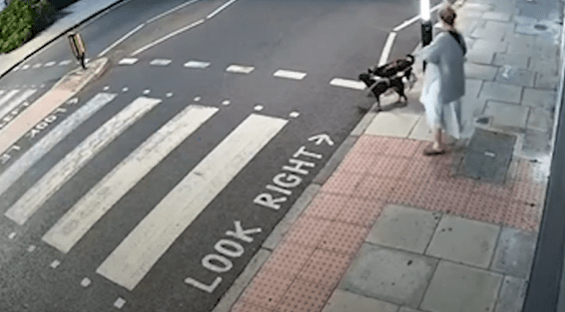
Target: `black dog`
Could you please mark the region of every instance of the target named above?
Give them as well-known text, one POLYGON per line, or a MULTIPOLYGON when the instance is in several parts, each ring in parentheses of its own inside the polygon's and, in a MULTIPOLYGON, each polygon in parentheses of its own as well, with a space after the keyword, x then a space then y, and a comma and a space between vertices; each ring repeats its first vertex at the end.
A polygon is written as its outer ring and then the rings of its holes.
POLYGON ((387 78, 378 79, 373 78, 371 74, 365 73, 359 74, 359 80, 364 82, 364 83, 370 90, 374 95, 377 100, 377 111, 381 111, 380 96, 390 89, 394 90, 399 96, 399 102, 403 97, 407 103, 408 100, 404 91, 405 87, 401 77, 387 78))
POLYGON ((368 69, 368 73, 374 75, 384 78, 401 77, 405 79, 409 84, 409 89, 412 88, 416 80, 416 78, 412 71, 412 66, 416 60, 413 55, 408 54, 405 59, 399 59, 391 62, 385 65, 378 67, 373 67, 368 69))

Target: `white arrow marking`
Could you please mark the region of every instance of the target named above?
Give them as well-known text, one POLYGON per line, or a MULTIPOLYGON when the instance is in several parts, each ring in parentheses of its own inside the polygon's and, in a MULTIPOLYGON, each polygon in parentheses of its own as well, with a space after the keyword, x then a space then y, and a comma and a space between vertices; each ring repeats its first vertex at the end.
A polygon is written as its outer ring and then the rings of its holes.
POLYGON ((308 140, 311 141, 316 141, 315 145, 319 145, 324 141, 326 141, 328 145, 333 146, 334 144, 334 143, 329 136, 330 135, 325 134, 321 134, 309 138, 308 140))
POLYGON ((68 103, 69 105, 73 105, 78 103, 79 102, 78 98, 74 97, 76 98, 71 99, 68 103))

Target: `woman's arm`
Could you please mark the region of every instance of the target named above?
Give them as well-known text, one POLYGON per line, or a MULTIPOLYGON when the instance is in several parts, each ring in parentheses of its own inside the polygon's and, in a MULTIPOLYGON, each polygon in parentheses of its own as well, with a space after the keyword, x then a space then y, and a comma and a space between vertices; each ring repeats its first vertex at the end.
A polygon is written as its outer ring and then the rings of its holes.
POLYGON ((427 62, 432 63, 438 64, 439 62, 439 58, 441 51, 441 47, 443 44, 444 35, 443 33, 439 35, 438 35, 435 40, 432 40, 431 44, 423 48, 418 54, 416 55, 422 59, 427 62))

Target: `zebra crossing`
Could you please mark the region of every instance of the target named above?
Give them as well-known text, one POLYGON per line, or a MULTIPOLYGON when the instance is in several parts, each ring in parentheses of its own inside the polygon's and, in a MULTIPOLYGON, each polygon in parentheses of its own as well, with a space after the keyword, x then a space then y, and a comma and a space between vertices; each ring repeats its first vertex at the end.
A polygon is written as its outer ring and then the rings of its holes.
POLYGON ((26 108, 29 106, 30 100, 33 96, 37 94, 38 89, 34 87, 25 89, 21 88, 11 89, 13 90, 0 90, 0 129, 2 129, 8 125, 12 120, 26 108))
MULTIPOLYGON (((129 291, 133 291, 178 238, 212 201, 259 152, 289 123, 288 119, 269 116, 256 112, 251 112, 237 125, 206 155, 149 212, 97 266, 95 273, 129 291)), ((195 104, 190 104, 177 113, 126 156, 80 198, 51 226, 40 235, 42 242, 66 256, 96 224, 103 221, 103 216, 113 209, 120 209, 118 202, 173 151, 205 124, 214 122, 222 108, 195 104)), ((162 103, 164 99, 138 96, 83 139, 30 186, 4 211, 4 217, 21 227, 41 209, 48 209, 46 202, 51 198, 101 152, 125 132, 162 103)), ((100 92, 84 102, 81 106, 39 140, 0 174, 0 196, 4 195, 17 180, 24 176, 57 145, 79 128, 97 112, 116 100, 118 93, 100 92)), ((57 264, 65 261, 64 257, 57 264)))

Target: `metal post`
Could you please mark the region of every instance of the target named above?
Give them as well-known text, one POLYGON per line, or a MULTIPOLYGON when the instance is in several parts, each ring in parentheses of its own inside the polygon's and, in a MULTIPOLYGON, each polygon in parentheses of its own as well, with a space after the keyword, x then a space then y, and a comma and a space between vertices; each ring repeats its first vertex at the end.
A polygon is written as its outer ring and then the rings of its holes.
POLYGON ((86 70, 85 61, 85 46, 79 33, 70 33, 68 36, 70 46, 73 53, 75 57, 80 63, 82 67, 82 68, 86 70))
MULTIPOLYGON (((432 22, 430 16, 430 0, 420 0, 421 8, 421 30, 422 44, 422 48, 430 44, 432 40, 432 22)), ((426 67, 426 63, 424 60, 423 65, 424 72, 426 67)))

